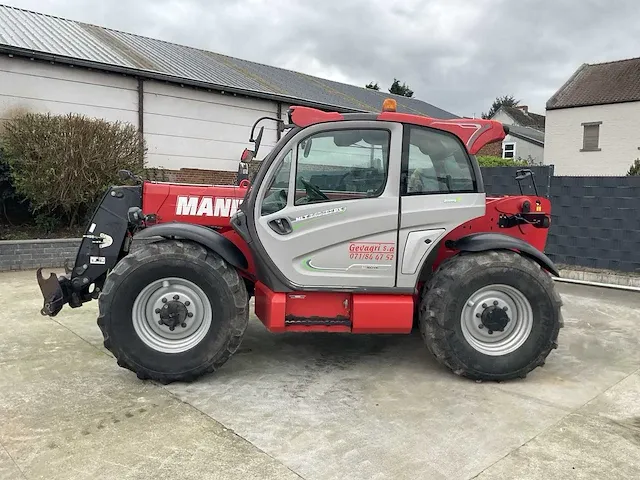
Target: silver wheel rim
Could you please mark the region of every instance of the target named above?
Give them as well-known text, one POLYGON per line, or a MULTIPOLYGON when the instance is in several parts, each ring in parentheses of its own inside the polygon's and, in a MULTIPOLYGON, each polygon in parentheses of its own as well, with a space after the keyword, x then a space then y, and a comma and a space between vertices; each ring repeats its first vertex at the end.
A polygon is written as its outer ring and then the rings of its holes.
POLYGON ((516 288, 506 285, 497 284, 484 287, 478 290, 468 298, 461 315, 461 324, 463 336, 472 348, 481 353, 492 356, 501 356, 514 352, 526 342, 533 328, 533 312, 530 304, 525 295, 516 288), (486 314, 492 309, 501 308, 508 318, 508 322, 502 331, 490 331, 483 322, 486 314))
POLYGON ((212 322, 212 309, 208 298, 202 289, 195 284, 183 278, 168 277, 155 281, 145 287, 139 294, 134 303, 132 311, 132 320, 135 331, 144 344, 159 352, 172 354, 184 352, 198 345, 208 333, 212 322), (160 313, 167 303, 174 301, 182 303, 188 315, 180 325, 175 326, 173 331, 167 324, 161 324, 162 318, 160 313))

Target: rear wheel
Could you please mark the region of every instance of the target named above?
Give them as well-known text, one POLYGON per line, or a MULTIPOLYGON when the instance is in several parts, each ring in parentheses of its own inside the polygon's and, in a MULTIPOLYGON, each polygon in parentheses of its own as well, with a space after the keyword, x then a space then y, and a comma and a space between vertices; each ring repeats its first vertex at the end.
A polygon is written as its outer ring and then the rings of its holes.
POLYGON ((489 251, 463 254, 450 258, 441 265, 423 291, 420 308, 420 329, 428 349, 438 361, 459 375, 480 380, 504 380, 526 376, 528 372, 543 364, 552 349, 556 348, 559 330, 562 326, 561 301, 550 276, 535 262, 515 252, 509 251, 489 251))
POLYGON ((228 360, 239 347, 248 323, 248 297, 245 284, 234 268, 230 266, 217 254, 196 243, 184 241, 162 241, 145 245, 123 258, 108 276, 99 299, 99 325, 103 334, 105 347, 113 353, 119 365, 134 372, 142 379, 152 379, 165 383, 176 381, 191 381, 206 373, 213 372, 228 360))

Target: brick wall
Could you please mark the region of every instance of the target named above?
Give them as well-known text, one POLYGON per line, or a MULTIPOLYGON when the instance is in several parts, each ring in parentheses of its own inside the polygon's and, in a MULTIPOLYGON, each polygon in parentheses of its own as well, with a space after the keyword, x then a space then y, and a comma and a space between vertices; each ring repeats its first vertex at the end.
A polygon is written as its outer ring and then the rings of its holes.
POLYGON ((477 154, 477 156, 495 156, 502 157, 502 142, 494 142, 484 146, 477 154))
POLYGON ((199 169, 182 169, 178 170, 160 169, 152 169, 148 174, 148 180, 169 182, 195 184, 222 185, 234 184, 237 177, 237 172, 199 169))
MULTIPOLYGON (((29 270, 39 268, 63 268, 66 258, 73 267, 81 239, 70 239, 55 239, 8 241, 0 241, 0 271, 29 270)), ((146 243, 153 241, 154 239, 136 240, 131 246, 131 252, 135 250, 146 243)))
POLYGON ((19 270, 35 269, 39 267, 48 268, 59 268, 64 266, 65 259, 69 258, 72 265, 73 263, 80 243, 80 239, 52 239, 50 240, 32 240, 10 241, 0 241, 0 271, 19 270))

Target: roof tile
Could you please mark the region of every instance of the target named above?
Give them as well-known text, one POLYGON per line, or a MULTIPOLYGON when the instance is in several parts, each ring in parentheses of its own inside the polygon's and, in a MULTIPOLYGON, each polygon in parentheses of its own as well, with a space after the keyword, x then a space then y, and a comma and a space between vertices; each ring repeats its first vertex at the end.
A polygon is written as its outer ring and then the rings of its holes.
POLYGON ((547 101, 547 109, 555 109, 636 101, 640 101, 640 57, 596 64, 583 64, 555 94, 547 101))
POLYGON ((508 107, 504 106, 500 108, 502 108, 508 115, 512 117, 515 122, 521 126, 533 128, 537 130, 544 131, 545 125, 545 116, 537 114, 530 112, 526 112, 526 113, 519 108, 515 107, 508 107))
MULTIPOLYGON (((28 52, 61 56, 71 60, 82 60, 105 70, 118 67, 137 70, 140 74, 158 74, 173 77, 176 81, 204 83, 212 87, 233 89, 257 96, 270 95, 288 100, 292 103, 310 103, 338 109, 357 111, 379 111, 384 99, 393 95, 388 93, 332 81, 280 68, 231 57, 199 49, 74 21, 8 6, 0 5, 0 51, 24 50, 28 52)), ((447 119, 458 116, 423 101, 413 98, 394 96, 397 100, 399 112, 420 114, 447 119)))

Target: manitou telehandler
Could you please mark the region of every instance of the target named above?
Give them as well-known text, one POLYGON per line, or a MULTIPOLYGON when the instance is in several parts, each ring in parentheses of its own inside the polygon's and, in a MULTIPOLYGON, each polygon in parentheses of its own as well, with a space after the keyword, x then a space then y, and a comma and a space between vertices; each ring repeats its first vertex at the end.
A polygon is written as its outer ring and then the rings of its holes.
MULTIPOLYGON (((479 380, 504 380, 523 376, 542 364, 556 344, 562 323, 561 300, 551 279, 559 273, 543 252, 550 223, 550 200, 537 194, 487 198, 475 154, 486 144, 503 140, 509 128, 493 120, 465 119, 444 120, 397 112, 395 99, 386 99, 380 113, 344 114, 294 106, 288 111, 288 124, 274 118, 283 137, 263 160, 253 179, 234 186, 204 186, 143 181, 128 172, 120 172, 134 184, 109 187, 86 229, 73 267, 61 276, 36 274, 44 299, 43 315, 55 316, 67 302, 73 308, 98 298, 98 322, 106 346, 114 355, 119 365, 136 373, 139 378, 163 382, 190 381, 223 365, 238 349, 249 320, 249 298, 255 296, 255 314, 270 332, 344 332, 358 334, 408 334, 417 323, 427 348, 437 360, 457 374, 479 380)), ((262 126, 253 150, 243 152, 243 162, 256 157, 264 130, 262 126)), ((533 178, 530 170, 522 170, 516 179, 533 178)))

